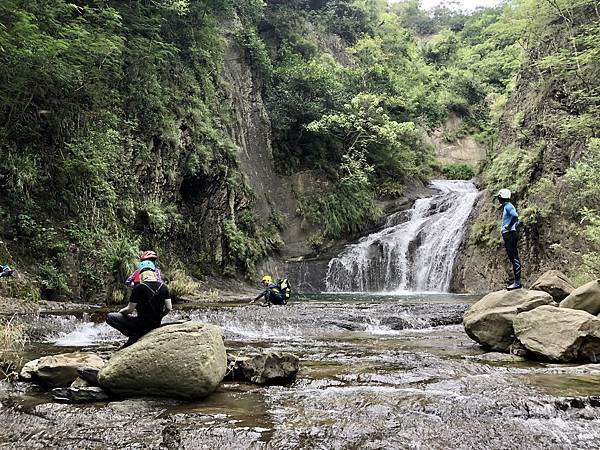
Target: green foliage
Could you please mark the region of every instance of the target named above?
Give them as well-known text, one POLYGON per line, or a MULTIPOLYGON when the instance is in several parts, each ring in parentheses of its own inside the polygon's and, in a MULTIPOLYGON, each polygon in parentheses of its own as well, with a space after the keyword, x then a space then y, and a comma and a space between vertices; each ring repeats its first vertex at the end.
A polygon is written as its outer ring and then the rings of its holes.
POLYGON ((498 221, 487 217, 481 217, 476 220, 471 229, 469 237, 469 240, 471 244, 478 246, 486 247, 492 249, 498 248, 502 243, 501 235, 499 229, 498 221))
POLYGON ((259 259, 264 257, 281 247, 283 243, 275 225, 270 220, 266 223, 259 223, 255 215, 249 211, 243 211, 237 221, 229 219, 223 221, 223 233, 228 259, 232 264, 225 266, 225 272, 231 274, 235 273, 236 268, 243 269, 249 278, 255 274, 256 264, 259 259))
POLYGON ((53 265, 49 263, 40 264, 39 271, 42 286, 46 289, 52 291, 59 296, 69 293, 70 290, 67 281, 66 275, 62 273, 53 265))
POLYGON ((565 208, 572 213, 576 213, 585 208, 591 208, 600 210, 600 138, 594 138, 589 141, 587 149, 575 166, 568 169, 565 175, 565 179, 568 191, 565 196, 565 208))
POLYGON ((537 164, 539 163, 542 147, 538 146, 532 146, 528 148, 510 147, 505 149, 493 158, 490 165, 486 169, 484 176, 486 184, 491 191, 496 191, 502 188, 507 188, 514 192, 522 192, 529 184, 537 164))
MULTIPOLYGON (((348 233, 353 233, 363 228, 368 224, 380 217, 381 211, 373 204, 373 195, 370 187, 369 176, 373 172, 373 168, 367 164, 365 157, 359 150, 353 150, 352 153, 343 156, 343 164, 339 167, 344 175, 336 184, 334 189, 330 192, 318 195, 310 194, 299 199, 299 211, 312 223, 320 228, 324 238, 336 238, 348 233)), ((313 239, 316 248, 319 240, 313 239)))
POLYGON ((442 171, 447 178, 453 180, 469 180, 473 178, 475 174, 473 167, 471 165, 462 163, 452 163, 454 164, 449 164, 443 167, 442 171))

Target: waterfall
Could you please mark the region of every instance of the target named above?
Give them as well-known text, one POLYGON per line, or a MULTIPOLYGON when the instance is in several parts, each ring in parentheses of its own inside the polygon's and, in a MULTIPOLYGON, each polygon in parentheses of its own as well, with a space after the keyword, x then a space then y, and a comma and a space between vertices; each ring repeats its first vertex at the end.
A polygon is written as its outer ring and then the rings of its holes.
POLYGON ((431 182, 431 187, 440 192, 430 197, 417 200, 411 210, 394 214, 389 217, 382 230, 364 237, 358 243, 349 245, 336 257, 329 262, 326 281, 327 291, 334 292, 367 291, 373 292, 390 291, 447 292, 450 286, 453 268, 464 236, 468 219, 479 193, 473 183, 465 181, 454 181, 440 180, 431 182))

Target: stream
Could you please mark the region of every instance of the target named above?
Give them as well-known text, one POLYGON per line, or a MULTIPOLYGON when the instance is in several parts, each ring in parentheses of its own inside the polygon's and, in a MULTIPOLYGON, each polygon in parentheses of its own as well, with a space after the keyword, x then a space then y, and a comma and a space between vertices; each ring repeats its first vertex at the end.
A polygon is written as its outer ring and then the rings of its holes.
MULTIPOLYGON (((36 386, 23 383, 0 383, 0 448, 21 449, 147 449, 496 449, 599 448, 600 432, 600 365, 562 365, 510 360, 509 355, 486 354, 465 335, 461 322, 463 311, 479 297, 447 294, 323 294, 298 297, 286 307, 265 308, 236 303, 202 305, 175 311, 168 319, 189 318, 221 325, 225 330, 226 346, 231 353, 263 348, 293 352, 302 359, 297 380, 288 386, 261 387, 245 383, 225 382, 211 397, 199 402, 143 398, 82 405, 58 404, 36 386)), ((102 322, 105 313, 80 311, 72 313, 45 315, 35 318, 35 330, 27 359, 48 354, 90 349, 106 357, 124 341, 117 333, 102 322)))

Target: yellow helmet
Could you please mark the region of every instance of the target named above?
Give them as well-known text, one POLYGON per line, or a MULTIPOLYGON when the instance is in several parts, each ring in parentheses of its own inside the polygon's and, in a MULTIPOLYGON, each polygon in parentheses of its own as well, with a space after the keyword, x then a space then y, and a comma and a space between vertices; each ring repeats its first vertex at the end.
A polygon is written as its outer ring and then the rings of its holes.
POLYGON ((272 282, 272 277, 269 275, 264 275, 261 280, 261 283, 266 284, 271 284, 272 282))

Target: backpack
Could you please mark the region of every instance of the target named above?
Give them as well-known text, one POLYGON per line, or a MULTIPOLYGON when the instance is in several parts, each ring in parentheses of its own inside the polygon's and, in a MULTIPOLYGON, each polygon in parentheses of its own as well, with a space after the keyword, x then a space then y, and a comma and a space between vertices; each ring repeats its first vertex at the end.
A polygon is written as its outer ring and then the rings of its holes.
POLYGON ((289 282, 287 278, 282 278, 284 279, 278 279, 277 282, 277 287, 279 291, 283 294, 286 304, 289 299, 291 294, 291 288, 289 282))

